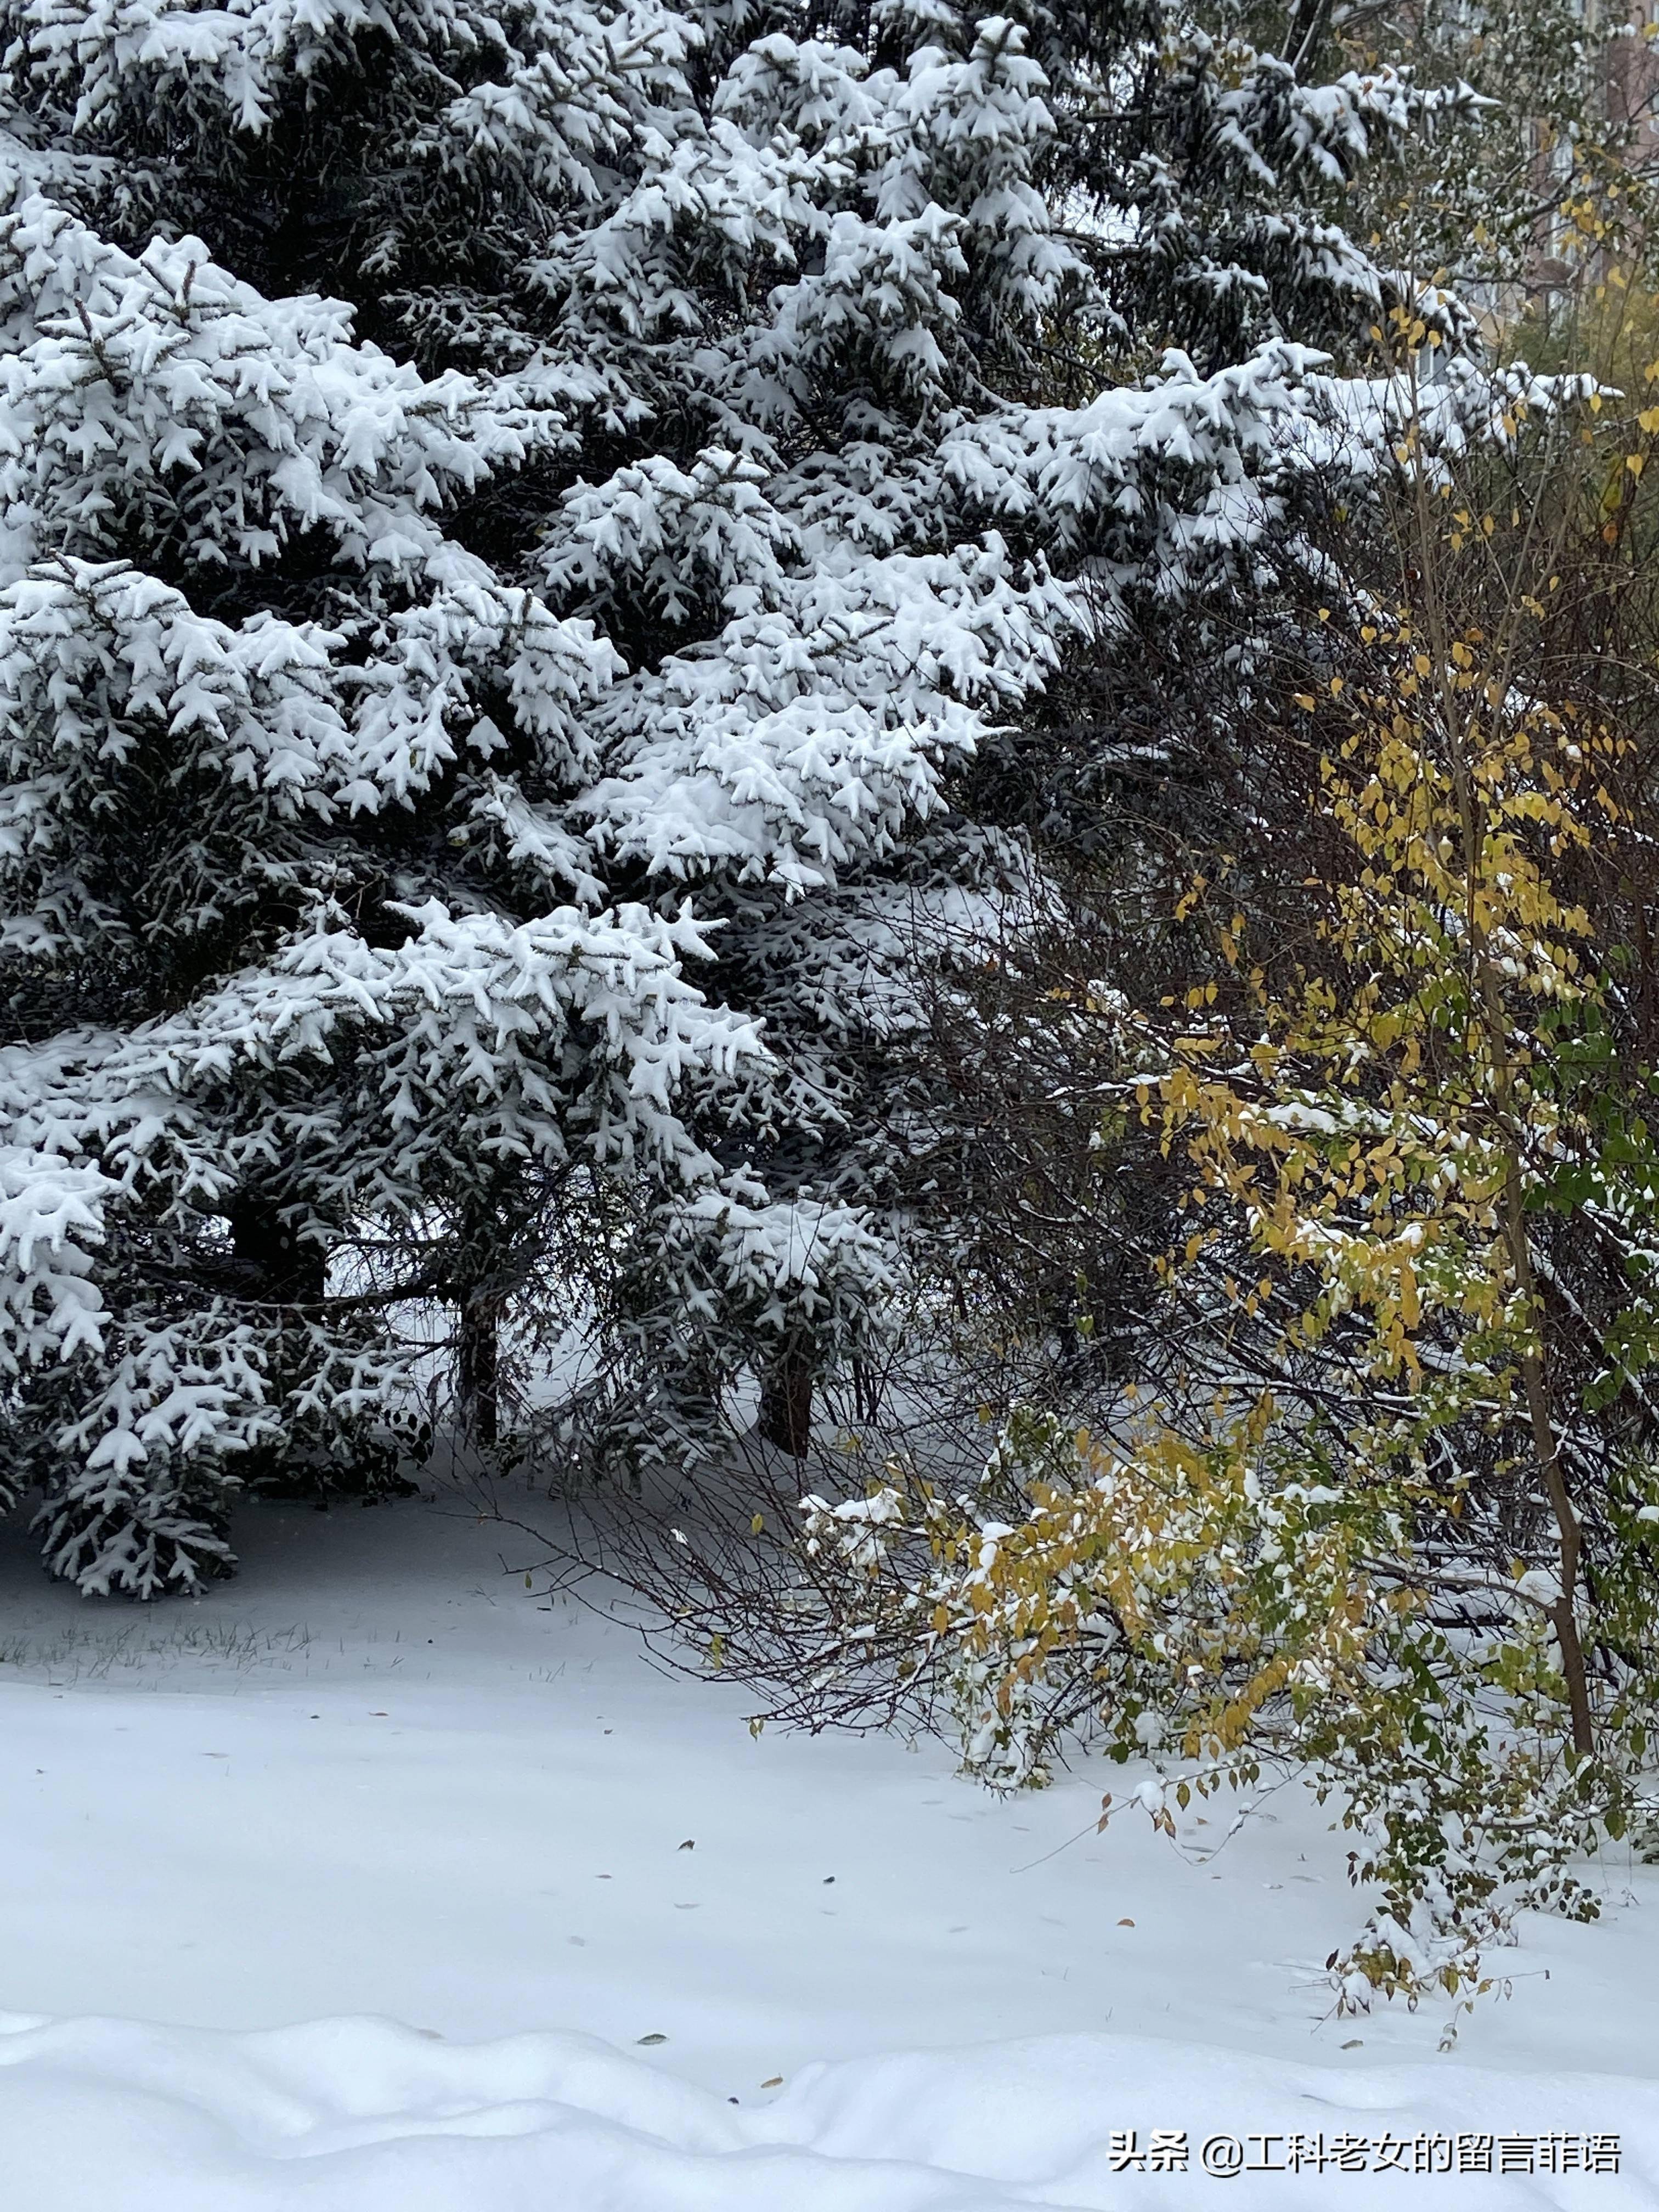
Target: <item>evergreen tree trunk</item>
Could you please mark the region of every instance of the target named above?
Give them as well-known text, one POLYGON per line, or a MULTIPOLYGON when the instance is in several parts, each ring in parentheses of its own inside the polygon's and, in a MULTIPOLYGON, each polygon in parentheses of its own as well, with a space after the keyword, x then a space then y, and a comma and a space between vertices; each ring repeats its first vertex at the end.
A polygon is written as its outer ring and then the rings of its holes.
MULTIPOLYGON (((266 1193, 244 1192, 232 1206, 229 1215, 235 1265, 242 1296, 258 1305, 321 1307, 326 1291, 326 1260, 316 1244, 300 1243, 292 1226, 283 1222, 281 1201, 266 1193)), ((311 1497, 320 1509, 325 1499, 328 1481, 307 1468, 305 1455, 294 1453, 290 1443, 262 1443, 240 1455, 240 1470, 245 1481, 277 1495, 311 1497)), ((279 1319, 270 1338, 272 1355, 267 1380, 277 1398, 285 1397, 301 1364, 296 1340, 305 1331, 291 1327, 291 1316, 279 1319)))
POLYGON ((493 1448, 498 1441, 500 1422, 499 1334, 501 1301, 491 1292, 475 1288, 462 1301, 458 1362, 458 1388, 464 1431, 470 1440, 486 1449, 493 1448))
POLYGON ((795 1457, 805 1457, 810 1449, 815 1377, 805 1346, 792 1340, 763 1381, 759 1419, 760 1433, 769 1444, 795 1457))

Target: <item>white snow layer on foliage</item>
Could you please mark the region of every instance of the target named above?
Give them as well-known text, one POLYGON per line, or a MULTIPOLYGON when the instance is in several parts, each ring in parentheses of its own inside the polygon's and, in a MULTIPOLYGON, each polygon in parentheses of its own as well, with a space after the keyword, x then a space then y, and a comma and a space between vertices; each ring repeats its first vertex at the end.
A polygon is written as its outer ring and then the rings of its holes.
POLYGON ((198 568, 272 560, 297 531, 326 531, 347 562, 395 571, 420 568, 447 548, 428 512, 557 434, 558 423, 457 374, 428 380, 373 347, 353 344, 349 305, 311 297, 269 301, 217 266, 199 240, 155 240, 137 258, 106 243, 68 212, 0 173, 11 203, 0 221, 0 496, 14 517, 27 516, 42 554, 82 527, 95 532, 175 468, 189 471, 190 494, 175 503, 176 551, 198 568))
POLYGON ((1209 2197, 1257 2212, 1297 2205, 1456 2204, 1459 2212, 1516 2212, 1547 2205, 1623 2212, 1659 2202, 1659 2087, 1588 2075, 1504 2075, 1427 2064, 1346 2073, 1123 2036, 1063 2036, 807 2066, 781 2093, 745 2110, 580 2034, 544 2033, 463 2046, 380 2020, 343 2018, 239 2035, 119 2021, 0 2014, 0 2136, 19 2212, 1009 2212, 1018 2205, 1176 2212, 1209 2197), (1136 2169, 1114 2140, 1133 2132, 1143 2157, 1153 2127, 1186 2136, 1194 2167, 1206 2139, 1231 2135, 1250 2160, 1281 2161, 1292 2139, 1539 2136, 1543 2114, 1558 2134, 1620 2136, 1618 2173, 1463 2173, 1261 2172, 1230 2178, 1136 2169))
POLYGON ((104 1312, 91 1273, 90 1247, 102 1240, 101 1199, 113 1185, 90 1165, 69 1165, 55 1154, 9 1146, 0 1151, 0 1371, 14 1375, 26 1363, 100 1344, 104 1312))

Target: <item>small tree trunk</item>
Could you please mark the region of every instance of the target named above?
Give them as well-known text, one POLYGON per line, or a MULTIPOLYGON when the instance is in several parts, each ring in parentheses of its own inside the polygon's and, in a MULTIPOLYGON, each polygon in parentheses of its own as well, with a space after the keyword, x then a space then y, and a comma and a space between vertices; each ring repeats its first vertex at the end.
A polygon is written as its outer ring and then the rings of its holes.
POLYGON ((854 1409, 860 1421, 873 1421, 879 1413, 881 1395, 880 1379, 873 1364, 866 1359, 854 1361, 852 1370, 854 1409))
POLYGON ((763 1438, 776 1448, 797 1458, 805 1456, 810 1448, 815 1376, 805 1347, 791 1342, 763 1381, 758 1426, 763 1438))
MULTIPOLYGON (((1594 1725, 1586 1662, 1576 1619, 1581 1545, 1580 1525, 1567 1482, 1549 1402, 1547 1378, 1542 1355, 1529 1351, 1522 1360, 1522 1374, 1534 1449, 1557 1527, 1559 1551, 1559 1595, 1550 1613, 1562 1659, 1575 1753, 1588 1755, 1594 1748, 1594 1725)), ((1529 1303, 1542 1337, 1543 1313, 1533 1269, 1518 1154, 1510 1148, 1504 1192, 1504 1222, 1518 1286, 1529 1303)))
POLYGON ((471 1438, 484 1448, 494 1448, 499 1436, 499 1328, 501 1304, 497 1297, 475 1289, 462 1303, 458 1362, 458 1386, 465 1430, 471 1438))

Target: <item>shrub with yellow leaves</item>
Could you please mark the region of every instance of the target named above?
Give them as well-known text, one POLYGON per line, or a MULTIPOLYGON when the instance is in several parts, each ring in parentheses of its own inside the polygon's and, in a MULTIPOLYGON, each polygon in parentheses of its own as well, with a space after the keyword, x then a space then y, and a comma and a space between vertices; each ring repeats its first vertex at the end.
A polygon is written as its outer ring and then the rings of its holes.
POLYGON ((1342 2009, 1442 1991, 1461 2006, 1498 1981, 1490 1957, 1524 1909, 1595 1914, 1583 1857, 1654 1819, 1644 1771, 1659 1711, 1653 1614, 1659 1479, 1644 1376, 1659 1359, 1659 1153, 1645 1121, 1651 1081, 1621 1042, 1620 959, 1572 888, 1621 834, 1625 741, 1589 712, 1540 695, 1479 626, 1453 635, 1400 608, 1366 623, 1364 678, 1301 699, 1324 744, 1310 814, 1328 849, 1306 945, 1254 954, 1244 915, 1215 910, 1216 975, 1149 1013, 1104 1007, 1125 1072, 1117 1112, 1149 1126, 1182 1174, 1189 1233, 1162 1263, 1166 1315, 1189 1346, 1182 1387, 1124 1395, 1114 1421, 1093 1435, 1032 1413, 1007 1426, 977 1482, 954 1489, 896 1463, 865 1499, 806 1502, 805 1545, 844 1636, 906 1652, 912 1679, 955 1711, 968 1766, 999 1788, 1036 1782, 1068 1735, 1148 1768, 1133 1796, 1170 1834, 1194 1800, 1300 1774, 1353 1838, 1349 1867, 1370 1909, 1352 1945, 1328 1962, 1342 2009), (1565 1227, 1600 1253, 1594 1280, 1559 1263, 1565 1227))

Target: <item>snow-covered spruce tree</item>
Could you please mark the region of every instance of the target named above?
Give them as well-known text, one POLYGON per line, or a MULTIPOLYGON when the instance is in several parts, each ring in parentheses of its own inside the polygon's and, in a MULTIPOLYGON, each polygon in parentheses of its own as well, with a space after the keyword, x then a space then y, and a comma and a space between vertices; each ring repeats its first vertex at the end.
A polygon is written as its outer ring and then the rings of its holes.
POLYGON ((889 1042, 904 1029, 903 917, 919 890, 970 878, 976 841, 942 805, 951 768, 1045 678, 1085 562, 1103 595, 1213 576, 1273 522, 1309 363, 1291 339, 1334 337, 1375 313, 1378 282, 1320 203, 1413 103, 1388 70, 1322 87, 1150 0, 982 20, 950 3, 544 5, 544 0, 247 0, 224 10, 147 0, 7 0, 0 231, 3 975, 11 1013, 0 1077, 5 1484, 42 1487, 48 1564, 88 1590, 154 1595, 226 1565, 226 1502, 249 1476, 307 1468, 374 1480, 414 1420, 394 1308, 420 1298, 459 1311, 461 1376, 491 1425, 498 1317, 550 1297, 599 1327, 609 1415, 660 1430, 740 1360, 786 1382, 774 1427, 794 1442, 812 1369, 857 1348, 890 1276, 877 1115, 889 1042), (1085 337, 1083 358, 1180 344, 1144 378, 1071 410, 1036 404, 1052 347, 1085 337), (1068 240, 1050 210, 1096 217, 1068 240))

